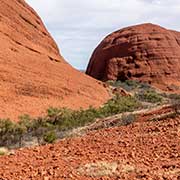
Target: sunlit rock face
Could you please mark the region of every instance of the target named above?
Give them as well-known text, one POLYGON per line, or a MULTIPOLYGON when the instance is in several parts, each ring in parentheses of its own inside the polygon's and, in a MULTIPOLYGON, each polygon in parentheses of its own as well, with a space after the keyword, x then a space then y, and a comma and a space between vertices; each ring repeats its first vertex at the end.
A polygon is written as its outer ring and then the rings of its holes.
POLYGON ((97 79, 105 81, 108 80, 120 80, 124 81, 130 79, 134 79, 147 82, 156 86, 164 90, 170 90, 177 91, 180 87, 180 33, 175 31, 169 30, 154 24, 143 24, 125 28, 115 32, 106 37, 95 50, 90 60, 86 73, 91 76, 97 79))
POLYGON ((108 99, 108 94, 105 88, 95 80, 73 69, 62 57, 55 42, 47 31, 40 18, 33 9, 26 4, 24 0, 0 0, 0 118, 9 117, 12 119, 17 119, 17 117, 23 114, 29 114, 34 116, 38 116, 42 114, 51 106, 57 107, 64 106, 72 108, 87 107, 90 105, 97 106, 104 102, 108 99))

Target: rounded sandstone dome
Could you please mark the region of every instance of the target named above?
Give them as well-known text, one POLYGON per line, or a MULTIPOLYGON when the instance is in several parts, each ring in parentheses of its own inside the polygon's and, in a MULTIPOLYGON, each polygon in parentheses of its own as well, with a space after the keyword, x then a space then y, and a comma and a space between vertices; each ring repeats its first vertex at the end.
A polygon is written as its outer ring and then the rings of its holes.
POLYGON ((90 60, 86 73, 91 76, 97 79, 105 81, 108 80, 119 80, 124 81, 129 79, 133 79, 141 81, 144 81, 157 86, 165 90, 175 89, 177 90, 180 86, 180 33, 175 31, 169 30, 154 24, 143 24, 125 28, 115 32, 106 37, 95 50, 90 60))

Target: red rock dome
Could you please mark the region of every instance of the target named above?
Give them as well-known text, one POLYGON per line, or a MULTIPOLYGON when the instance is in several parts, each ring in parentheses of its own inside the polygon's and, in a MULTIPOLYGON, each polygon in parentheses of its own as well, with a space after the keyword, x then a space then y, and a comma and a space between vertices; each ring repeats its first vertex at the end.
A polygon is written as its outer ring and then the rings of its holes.
POLYGON ((147 82, 152 84, 164 90, 178 90, 180 87, 180 32, 169 30, 154 24, 143 24, 125 28, 115 32, 106 37, 95 50, 90 60, 86 73, 91 76, 97 79, 105 81, 108 80, 121 80, 134 79, 147 82))
POLYGON ((109 96, 105 88, 100 83, 93 79, 74 69, 67 63, 65 61, 60 54, 56 44, 44 26, 40 18, 33 9, 26 4, 24 0, 0 0, 0 118, 4 118, 8 117, 12 119, 17 119, 18 116, 25 114, 29 114, 34 116, 38 116, 45 112, 47 108, 51 106, 55 107, 66 106, 72 108, 87 107, 90 105, 97 106, 105 102, 109 96))

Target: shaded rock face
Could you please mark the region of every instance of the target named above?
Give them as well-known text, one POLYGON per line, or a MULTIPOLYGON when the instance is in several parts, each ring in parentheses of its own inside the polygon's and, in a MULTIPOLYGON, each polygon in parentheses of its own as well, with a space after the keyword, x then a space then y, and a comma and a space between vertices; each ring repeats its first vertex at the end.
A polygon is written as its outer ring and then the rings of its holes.
POLYGON ((105 81, 108 80, 120 80, 124 81, 130 79, 134 79, 147 82, 165 90, 177 90, 180 86, 180 33, 175 31, 168 30, 159 26, 151 24, 143 24, 125 28, 115 32, 106 37, 95 50, 90 60, 86 73, 91 76, 97 79, 105 81))
POLYGON ((107 91, 100 83, 74 69, 67 63, 64 60, 60 54, 56 44, 47 31, 39 17, 33 9, 26 4, 24 0, 0 0, 0 118, 10 117, 12 119, 17 119, 17 117, 23 114, 30 114, 34 116, 38 116, 45 112, 47 108, 51 106, 55 107, 66 106, 72 108, 87 107, 90 105, 97 106, 101 104, 109 98, 107 91))

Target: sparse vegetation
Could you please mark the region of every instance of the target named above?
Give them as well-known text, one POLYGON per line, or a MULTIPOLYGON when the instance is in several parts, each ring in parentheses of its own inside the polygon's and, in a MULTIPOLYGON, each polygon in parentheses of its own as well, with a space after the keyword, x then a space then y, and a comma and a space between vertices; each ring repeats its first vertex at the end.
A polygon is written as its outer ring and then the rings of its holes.
POLYGON ((49 131, 45 134, 44 135, 43 137, 45 142, 50 143, 54 143, 57 138, 56 132, 54 131, 49 131))
POLYGON ((153 90, 143 90, 139 92, 135 95, 137 99, 139 99, 141 101, 153 103, 158 103, 162 102, 163 98, 162 96, 155 91, 153 90))
POLYGON ((172 113, 166 113, 155 117, 149 120, 150 121, 159 121, 169 119, 169 118, 173 118, 173 119, 177 117, 177 114, 174 112, 170 112, 172 113))
POLYGON ((129 80, 123 81, 117 80, 119 81, 108 81, 107 83, 112 86, 115 87, 120 87, 126 90, 127 91, 132 91, 138 89, 148 90, 149 89, 153 89, 149 84, 142 82, 140 82, 136 80, 129 80))
POLYGON ((125 115, 127 114, 123 114, 121 118, 122 120, 122 125, 128 126, 127 125, 131 124, 136 121, 137 118, 136 115, 131 113, 132 114, 125 115))
POLYGON ((87 176, 96 178, 106 176, 110 176, 110 177, 116 174, 116 172, 118 167, 118 163, 116 162, 110 162, 101 161, 94 163, 90 163, 80 166, 77 170, 77 171, 79 174, 87 176))
POLYGON ((136 98, 128 96, 126 97, 116 96, 116 97, 108 101, 103 107, 99 109, 100 114, 101 114, 106 117, 112 115, 114 115, 120 113, 127 112, 131 112, 140 107, 141 105, 141 104, 136 98))
POLYGON ((19 143, 19 147, 21 147, 23 139, 28 136, 37 138, 38 144, 45 143, 50 143, 54 142, 57 138, 61 138, 63 133, 74 128, 81 127, 93 122, 96 118, 100 118, 105 117, 124 112, 129 112, 133 111, 141 106, 141 103, 133 97, 126 97, 116 96, 107 102, 104 106, 97 109, 90 107, 86 110, 82 109, 78 110, 73 110, 66 108, 61 108, 59 109, 51 107, 47 110, 47 116, 43 117, 36 118, 34 119, 27 115, 21 116, 19 121, 20 122, 16 123, 8 119, 6 120, 0 120, 0 146, 8 146, 19 143), (61 136, 57 135, 61 133, 61 136))
POLYGON ((122 113, 121 125, 128 125, 134 122, 137 117, 132 113, 124 113, 127 112, 132 112, 141 109, 145 107, 144 102, 148 102, 153 104, 157 104, 162 102, 163 98, 171 99, 171 103, 172 103, 175 110, 175 113, 179 113, 180 103, 180 95, 166 95, 166 97, 158 93, 154 90, 148 85, 135 81, 131 81, 119 82, 119 81, 114 84, 118 86, 122 84, 137 90, 134 96, 121 96, 117 95, 106 103, 101 107, 97 109, 90 107, 87 109, 72 110, 67 108, 58 108, 50 107, 47 111, 47 113, 44 117, 32 118, 28 115, 24 115, 20 117, 17 123, 12 121, 8 119, 4 119, 0 120, 0 146, 4 146, 7 147, 15 145, 22 148, 24 139, 31 139, 36 138, 38 144, 53 143, 57 139, 65 137, 67 132, 75 128, 82 127, 89 124, 94 122, 98 118, 103 118, 111 116, 122 113))
POLYGON ((173 108, 176 114, 180 114, 180 95, 174 94, 170 94, 172 95, 169 95, 170 100, 173 108))

